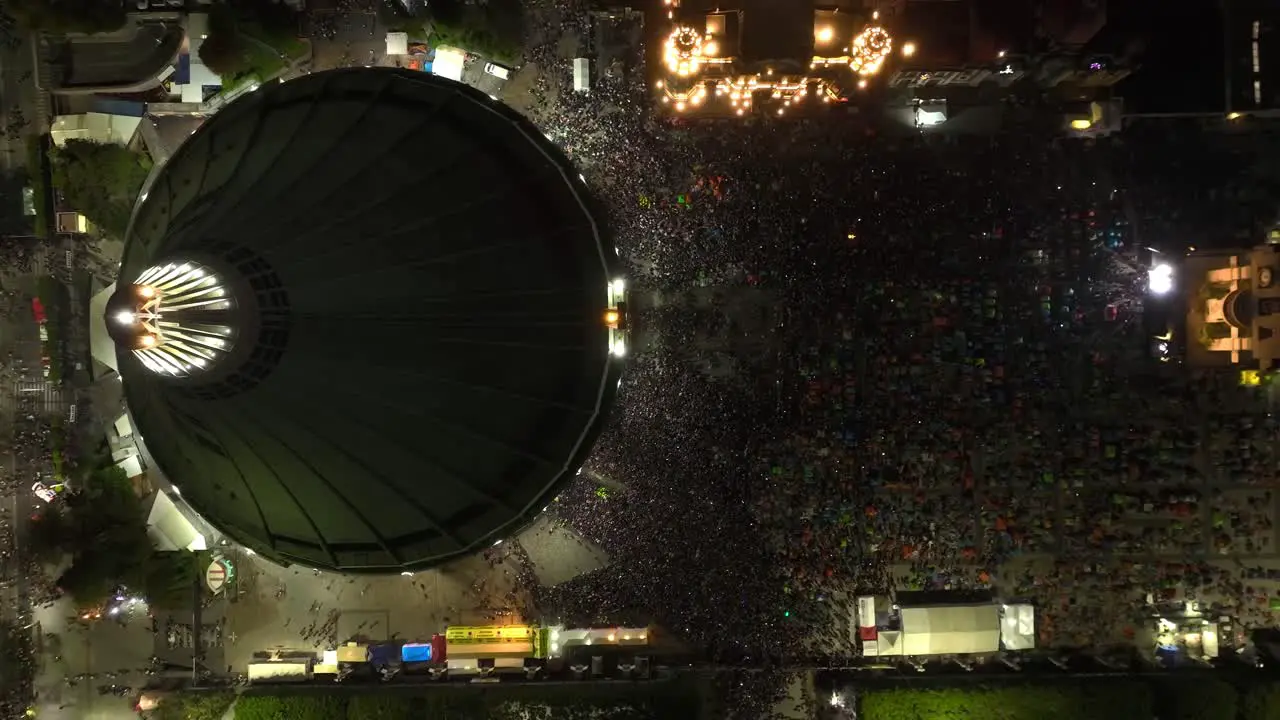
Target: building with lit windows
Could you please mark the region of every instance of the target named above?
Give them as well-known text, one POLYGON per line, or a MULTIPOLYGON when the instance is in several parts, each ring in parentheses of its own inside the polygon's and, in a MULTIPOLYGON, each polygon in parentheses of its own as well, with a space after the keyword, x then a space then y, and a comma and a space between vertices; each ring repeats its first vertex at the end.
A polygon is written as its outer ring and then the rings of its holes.
POLYGON ((1229 0, 1222 4, 1226 54, 1226 86, 1228 112, 1243 112, 1280 109, 1280 13, 1280 6, 1268 0, 1229 0))
POLYGON ((625 286, 617 275, 618 257, 586 186, 565 157, 523 117, 469 87, 411 71, 361 68, 318 73, 247 94, 211 119, 151 178, 135 210, 117 283, 98 305, 102 315, 90 334, 98 357, 108 336, 130 416, 146 464, 160 472, 193 510, 223 535, 272 560, 346 572, 402 572, 425 568, 495 545, 541 513, 588 457, 616 392, 627 343, 625 286))
POLYGON ((1179 278, 1180 290, 1187 298, 1186 344, 1189 362, 1201 366, 1237 366, 1243 369, 1270 370, 1280 359, 1280 279, 1274 276, 1280 268, 1280 245, 1266 244, 1247 250, 1191 252, 1183 263, 1179 278))

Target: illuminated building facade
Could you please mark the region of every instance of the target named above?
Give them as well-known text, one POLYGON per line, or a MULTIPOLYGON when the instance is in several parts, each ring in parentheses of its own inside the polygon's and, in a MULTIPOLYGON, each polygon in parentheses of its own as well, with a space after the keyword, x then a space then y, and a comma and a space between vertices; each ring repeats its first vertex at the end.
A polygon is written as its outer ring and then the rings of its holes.
POLYGON ((176 262, 148 268, 131 284, 118 291, 108 304, 113 338, 120 345, 128 348, 141 364, 153 373, 178 378, 186 378, 212 370, 234 347, 240 322, 235 318, 236 300, 216 273, 198 263, 176 262))
POLYGON ((1007 87, 1026 77, 1042 88, 1073 86, 1083 89, 1111 87, 1132 72, 1125 62, 1108 54, 1083 53, 1084 46, 1106 25, 1105 3, 1076 0, 1050 0, 1040 4, 1022 2, 978 3, 967 0, 901 0, 891 3, 891 27, 904 45, 911 44, 918 50, 901 58, 887 78, 889 87, 914 89, 994 86, 1007 87), (1035 35, 1048 40, 1055 50, 1047 53, 1032 45, 1035 35))
POLYGON ((1187 349, 1189 363, 1202 366, 1231 365, 1262 370, 1272 369, 1280 358, 1280 277, 1275 276, 1280 269, 1280 245, 1266 244, 1252 249, 1216 252, 1192 252, 1186 259, 1181 272, 1181 283, 1187 298, 1187 349))
POLYGON ((1269 0, 1232 0, 1223 4, 1227 62, 1227 111, 1234 112, 1280 109, 1280 5, 1269 0))

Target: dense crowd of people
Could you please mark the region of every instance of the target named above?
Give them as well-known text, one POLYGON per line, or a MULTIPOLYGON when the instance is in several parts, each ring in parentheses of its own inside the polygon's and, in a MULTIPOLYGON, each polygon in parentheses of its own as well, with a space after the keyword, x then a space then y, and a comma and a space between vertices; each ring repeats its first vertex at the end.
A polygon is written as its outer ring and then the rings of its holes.
POLYGON ((655 619, 721 660, 749 663, 855 656, 849 608, 856 594, 911 589, 984 589, 1037 604, 1041 646, 1096 648, 1137 636, 1154 600, 1197 600, 1252 627, 1270 623, 1271 587, 1261 569, 1274 546, 1275 419, 1269 414, 1265 388, 1240 386, 1239 372, 1187 368, 1176 343, 1157 339, 1180 312, 1174 301, 1145 298, 1151 247, 1176 258, 1191 247, 1253 245, 1268 211, 1260 200, 1242 210, 1228 170, 1240 154, 1194 124, 1135 130, 1107 138, 1067 138, 1053 109, 1009 102, 1002 130, 985 138, 926 134, 842 112, 774 122, 660 118, 639 74, 603 76, 589 94, 570 93, 568 61, 556 53, 563 30, 591 36, 592 25, 563 6, 551 11, 529 59, 545 70, 531 115, 575 160, 609 208, 619 249, 629 264, 635 348, 612 423, 580 483, 555 505, 562 519, 612 554, 613 567, 540 594, 542 606, 597 621, 655 619), (1188 142, 1199 148, 1178 174, 1159 160, 1188 142), (602 478, 622 490, 599 491, 602 478))
MULTIPOLYGON (((806 117, 688 120, 656 115, 638 54, 596 78, 590 93, 572 92, 565 34, 586 42, 602 23, 630 21, 589 16, 574 2, 546 0, 535 14, 527 60, 542 70, 531 91, 530 116, 572 157, 602 201, 629 274, 633 349, 612 421, 581 479, 555 503, 555 515, 610 554, 611 566, 557 587, 534 589, 537 610, 580 622, 658 623, 714 661, 751 667, 849 660, 860 652, 849 627, 854 597, 910 589, 984 589, 1036 603, 1040 645, 1089 649, 1136 638, 1151 600, 1199 600, 1248 627, 1268 624, 1280 574, 1265 558, 1275 552, 1276 419, 1269 412, 1266 387, 1242 387, 1236 372, 1187 368, 1160 317, 1178 315, 1177 303, 1144 298, 1149 245, 1175 258, 1192 246, 1251 244, 1267 207, 1231 188, 1233 151, 1201 152, 1176 174, 1151 159, 1205 140, 1193 126, 1091 139, 1064 137, 1059 114, 1032 104, 1006 103, 1003 130, 983 138, 924 133, 861 113, 825 112, 806 117), (1208 237, 1211 227, 1242 228, 1208 237)), ((765 691, 744 702, 766 704, 775 696, 765 691)))

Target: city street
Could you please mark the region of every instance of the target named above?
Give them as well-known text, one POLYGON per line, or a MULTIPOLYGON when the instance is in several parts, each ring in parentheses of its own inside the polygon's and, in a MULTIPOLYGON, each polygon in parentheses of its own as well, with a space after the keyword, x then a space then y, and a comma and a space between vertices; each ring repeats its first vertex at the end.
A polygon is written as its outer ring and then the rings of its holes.
POLYGON ((0 159, 5 170, 23 166, 26 161, 26 149, 25 138, 28 133, 37 131, 48 123, 49 104, 46 93, 38 90, 35 69, 36 56, 33 36, 26 33, 16 45, 0 47, 0 130, 4 130, 4 137, 0 141, 0 159), (18 129, 18 121, 24 119, 30 125, 18 129), (10 132, 11 128, 19 132, 10 132))

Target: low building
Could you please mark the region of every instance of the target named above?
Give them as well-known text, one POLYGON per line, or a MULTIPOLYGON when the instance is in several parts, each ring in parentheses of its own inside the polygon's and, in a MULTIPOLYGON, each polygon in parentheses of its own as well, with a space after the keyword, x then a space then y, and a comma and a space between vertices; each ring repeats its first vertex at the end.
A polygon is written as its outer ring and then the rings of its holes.
POLYGON ((1280 286, 1273 274, 1280 265, 1280 245, 1266 244, 1250 249, 1191 252, 1182 264, 1181 281, 1186 298, 1186 345, 1188 362, 1201 366, 1239 366, 1243 369, 1270 370, 1280 355, 1280 286))
POLYGON ((977 655, 1035 649, 1036 639, 1034 607, 1024 604, 1003 604, 990 599, 967 602, 959 595, 952 602, 944 602, 945 598, 928 598, 919 593, 901 593, 895 605, 886 598, 866 596, 857 599, 856 635, 865 657, 915 657, 977 655))

